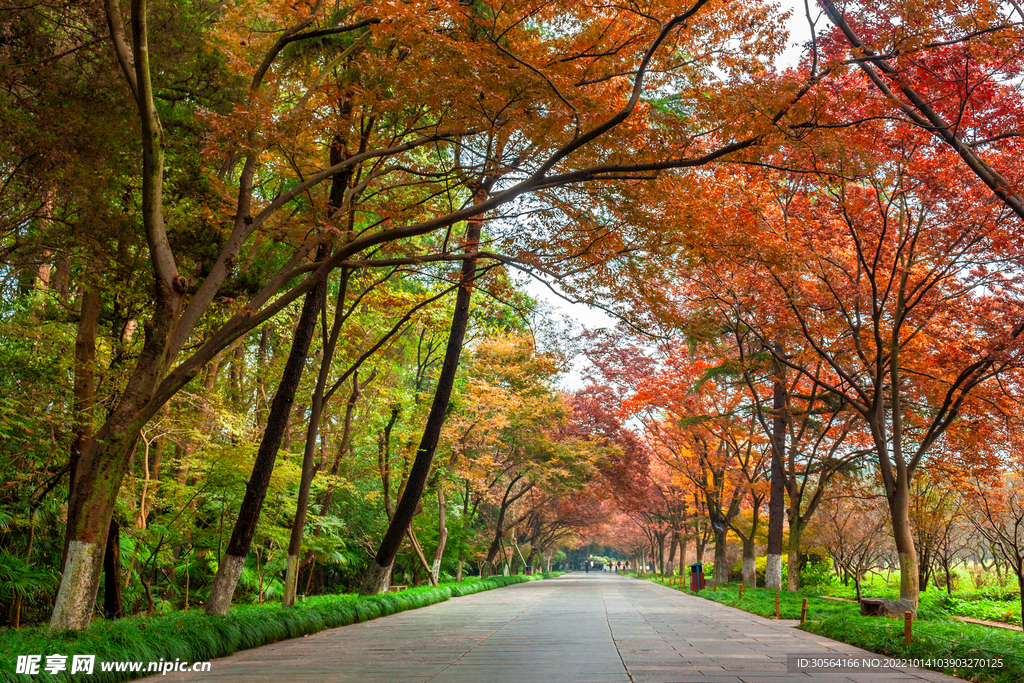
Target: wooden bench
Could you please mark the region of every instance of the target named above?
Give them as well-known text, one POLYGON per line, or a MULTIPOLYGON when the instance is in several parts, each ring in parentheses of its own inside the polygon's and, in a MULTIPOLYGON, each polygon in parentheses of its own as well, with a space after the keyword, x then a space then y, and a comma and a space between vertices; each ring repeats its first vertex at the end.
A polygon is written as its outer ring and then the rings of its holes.
POLYGON ((407 589, 407 585, 394 585, 389 587, 389 592, 398 592, 407 589))

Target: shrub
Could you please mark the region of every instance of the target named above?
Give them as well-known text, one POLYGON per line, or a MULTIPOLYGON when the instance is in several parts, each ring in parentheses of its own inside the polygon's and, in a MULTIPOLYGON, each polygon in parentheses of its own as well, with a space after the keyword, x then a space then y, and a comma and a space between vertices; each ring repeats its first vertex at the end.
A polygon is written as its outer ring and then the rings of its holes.
POLYGON ((800 588, 818 588, 831 585, 837 581, 837 578, 833 572, 832 563, 828 560, 822 560, 817 562, 809 563, 800 571, 800 588))
MULTIPOLYGON (((42 627, 0 630, 0 682, 27 680, 24 676, 15 674, 17 655, 33 654, 45 655, 56 654, 71 656, 77 654, 96 655, 96 667, 90 681, 100 683, 127 680, 147 673, 101 672, 99 661, 205 661, 255 647, 445 601, 451 598, 522 582, 561 575, 556 572, 547 575, 525 576, 502 576, 437 587, 419 587, 396 593, 366 596, 348 595, 322 595, 299 602, 292 608, 269 605, 234 606, 227 616, 209 616, 198 610, 151 617, 137 616, 114 621, 95 621, 88 631, 50 635, 42 627)), ((48 681, 72 681, 70 674, 66 671, 55 675, 43 674, 33 678, 48 681)))

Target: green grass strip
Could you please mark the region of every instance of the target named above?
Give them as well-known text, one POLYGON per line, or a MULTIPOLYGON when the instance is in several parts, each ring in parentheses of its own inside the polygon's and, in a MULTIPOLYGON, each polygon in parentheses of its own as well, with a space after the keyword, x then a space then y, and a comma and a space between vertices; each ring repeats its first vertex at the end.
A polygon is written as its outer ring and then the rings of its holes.
MULTIPOLYGON (((824 636, 879 654, 900 658, 955 660, 1001 660, 1002 668, 988 666, 973 668, 935 667, 935 670, 979 683, 1019 683, 1024 680, 1024 636, 1018 632, 962 622, 937 605, 921 608, 913 625, 913 639, 909 645, 904 645, 904 620, 861 616, 858 604, 826 599, 811 591, 790 592, 782 591, 780 595, 780 619, 799 619, 803 598, 808 599, 808 620, 799 628, 812 633, 824 636)), ((760 588, 744 590, 743 599, 739 598, 738 584, 727 584, 715 590, 709 585, 697 594, 674 583, 671 587, 691 595, 717 602, 768 618, 774 618, 776 591, 760 588)), ((648 579, 666 585, 662 580, 648 579)))
POLYGON ((562 573, 496 576, 485 580, 469 579, 461 583, 444 584, 436 588, 425 586, 387 594, 364 596, 351 594, 315 596, 298 603, 292 608, 269 605, 234 606, 228 615, 222 617, 208 616, 200 609, 157 616, 139 616, 116 620, 95 620, 87 631, 51 635, 42 627, 0 630, 0 682, 44 681, 63 682, 87 680, 98 683, 121 681, 149 675, 153 673, 101 672, 100 661, 128 661, 149 662, 182 660, 187 662, 208 661, 240 651, 445 601, 451 598, 519 583, 557 576, 562 573), (40 675, 30 676, 15 674, 18 655, 42 655, 40 675), (72 655, 96 655, 96 665, 91 676, 69 674, 72 655), (46 656, 56 654, 67 656, 67 670, 56 674, 45 673, 46 656))

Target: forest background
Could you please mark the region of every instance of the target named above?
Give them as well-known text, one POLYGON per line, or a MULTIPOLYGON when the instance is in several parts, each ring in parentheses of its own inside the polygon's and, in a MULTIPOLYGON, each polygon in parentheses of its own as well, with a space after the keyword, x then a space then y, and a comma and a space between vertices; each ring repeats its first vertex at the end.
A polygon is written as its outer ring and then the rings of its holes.
POLYGON ((0 31, 0 235, 3 257, 0 437, 0 596, 9 626, 47 622, 53 631, 86 629, 99 602, 104 617, 190 609, 225 615, 234 601, 295 603, 299 594, 360 590, 550 565, 594 538, 664 572, 713 547, 716 582, 730 579, 729 543, 741 545, 740 575, 774 586, 798 587, 803 556, 812 545, 858 586, 867 570, 886 564, 900 575, 897 608, 915 610, 934 569, 972 563, 1015 578, 1024 604, 1020 352, 1022 330, 1021 10, 1014 2, 810 3, 785 12, 770 2, 394 2, 62 3, 43 1, 4 10, 0 31), (527 274, 621 321, 603 334, 564 334, 515 286, 527 274), (830 544, 827 519, 856 519, 867 540, 853 551, 830 544), (808 31, 798 59, 779 65, 795 9, 808 31), (579 352, 589 359, 580 391, 560 391, 557 382, 579 352))

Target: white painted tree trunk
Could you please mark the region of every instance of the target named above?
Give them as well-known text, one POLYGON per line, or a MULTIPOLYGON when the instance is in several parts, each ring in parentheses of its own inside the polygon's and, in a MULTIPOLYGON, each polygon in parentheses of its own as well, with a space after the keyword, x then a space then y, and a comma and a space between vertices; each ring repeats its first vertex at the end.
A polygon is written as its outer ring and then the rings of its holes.
POLYGON ((391 573, 391 566, 380 566, 375 559, 370 561, 370 565, 364 578, 362 589, 363 594, 369 594, 386 593, 390 587, 391 573))
POLYGON ((65 567, 49 626, 49 632, 58 632, 87 629, 90 623, 98 589, 104 553, 104 543, 89 543, 72 540, 69 544, 65 567))
POLYGON ((777 591, 782 589, 782 581, 781 554, 768 554, 766 564, 766 587, 777 591))
POLYGON ((756 587, 756 560, 754 555, 752 554, 747 555, 745 554, 742 561, 742 575, 744 584, 752 588, 756 587))
POLYGON ((225 615, 229 612, 232 598, 245 562, 245 557, 225 555, 220 563, 217 573, 212 584, 206 606, 206 613, 212 615, 225 615))
POLYGON ((283 591, 282 604, 287 607, 294 605, 297 594, 297 585, 299 570, 299 564, 300 560, 299 556, 290 554, 287 558, 286 565, 286 574, 283 591))

